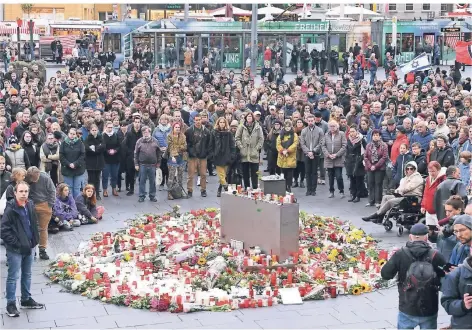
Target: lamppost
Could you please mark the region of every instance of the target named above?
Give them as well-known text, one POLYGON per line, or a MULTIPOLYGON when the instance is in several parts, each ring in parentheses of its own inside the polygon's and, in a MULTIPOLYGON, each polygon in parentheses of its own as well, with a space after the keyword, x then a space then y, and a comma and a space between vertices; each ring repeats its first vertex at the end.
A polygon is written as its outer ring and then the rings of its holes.
POLYGON ((31 61, 34 61, 35 59, 35 50, 33 36, 34 26, 34 22, 31 18, 28 24, 30 36, 30 45, 31 57, 31 61))
POLYGON ((18 60, 22 59, 21 58, 21 50, 20 33, 20 29, 22 26, 23 22, 21 18, 17 18, 16 23, 17 21, 17 40, 18 56, 18 60))

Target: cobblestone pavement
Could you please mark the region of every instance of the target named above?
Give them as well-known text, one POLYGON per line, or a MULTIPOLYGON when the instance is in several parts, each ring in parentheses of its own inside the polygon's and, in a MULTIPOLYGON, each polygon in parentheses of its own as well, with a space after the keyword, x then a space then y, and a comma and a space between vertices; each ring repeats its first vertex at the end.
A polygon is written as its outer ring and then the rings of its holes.
MULTIPOLYGON (((391 328, 396 327, 398 296, 395 288, 357 296, 341 297, 324 301, 307 302, 302 305, 279 306, 271 308, 240 310, 228 313, 212 313, 204 312, 189 314, 154 313, 147 311, 136 310, 105 304, 77 295, 60 292, 61 287, 55 284, 51 285, 42 273, 47 265, 46 261, 37 261, 34 265, 32 280, 32 294, 36 300, 46 305, 45 310, 23 310, 20 318, 9 318, 4 312, 6 301, 1 299, 2 328, 86 328, 91 329, 118 328, 153 328, 157 329, 212 328, 236 329, 243 328, 332 328, 341 329, 368 328, 372 329, 391 328)), ((193 199, 174 201, 168 201, 166 191, 158 192, 158 203, 153 203, 147 200, 143 203, 137 203, 138 195, 128 197, 122 192, 119 197, 103 198, 102 204, 106 207, 105 219, 96 225, 90 225, 77 228, 72 232, 63 232, 50 237, 50 246, 48 250, 51 257, 60 252, 74 252, 80 241, 88 239, 95 231, 111 231, 124 226, 124 221, 138 213, 156 212, 160 213, 170 209, 175 204, 181 205, 183 211, 219 205, 219 200, 216 196, 217 177, 209 177, 208 198, 200 197, 196 188, 193 199)), ((389 248, 403 245, 407 239, 405 234, 401 239, 393 231, 388 233, 380 226, 362 221, 360 217, 371 212, 371 208, 365 208, 365 198, 361 203, 353 204, 347 202, 347 198, 341 200, 338 195, 333 199, 327 199, 328 187, 320 185, 317 196, 304 197, 305 189, 295 188, 294 191, 299 201, 301 210, 321 215, 333 215, 352 222, 382 241, 382 246, 389 248)), ((1 260, 1 283, 3 295, 6 277, 5 253, 3 246, 0 252, 1 260)), ((439 324, 447 324, 449 318, 440 306, 439 324)))

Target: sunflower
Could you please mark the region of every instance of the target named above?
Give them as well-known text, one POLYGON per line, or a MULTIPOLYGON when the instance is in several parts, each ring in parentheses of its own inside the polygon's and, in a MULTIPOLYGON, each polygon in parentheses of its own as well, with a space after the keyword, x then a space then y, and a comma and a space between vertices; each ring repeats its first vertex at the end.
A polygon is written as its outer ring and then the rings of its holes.
POLYGON ((361 286, 361 291, 364 292, 368 292, 370 291, 370 287, 367 283, 363 283, 359 286, 361 286))
POLYGON ((360 295, 362 292, 361 290, 362 288, 356 286, 356 288, 355 286, 352 290, 352 294, 356 295, 360 295))
POLYGON ((380 259, 378 263, 381 268, 386 262, 386 260, 384 259, 380 259))
POLYGON ((203 257, 200 257, 198 260, 198 265, 202 266, 206 264, 207 260, 203 257))

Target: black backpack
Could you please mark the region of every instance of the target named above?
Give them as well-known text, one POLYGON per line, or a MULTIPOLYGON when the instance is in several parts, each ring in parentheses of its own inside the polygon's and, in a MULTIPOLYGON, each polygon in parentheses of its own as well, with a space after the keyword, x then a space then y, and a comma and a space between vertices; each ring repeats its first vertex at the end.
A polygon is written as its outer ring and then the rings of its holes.
POLYGON ((432 289, 437 290, 439 286, 438 277, 433 267, 432 262, 437 251, 431 249, 426 256, 420 260, 414 257, 409 249, 404 247, 402 249, 406 255, 410 257, 413 261, 407 271, 405 279, 403 283, 403 289, 410 301, 415 300, 424 300, 424 299, 432 289))

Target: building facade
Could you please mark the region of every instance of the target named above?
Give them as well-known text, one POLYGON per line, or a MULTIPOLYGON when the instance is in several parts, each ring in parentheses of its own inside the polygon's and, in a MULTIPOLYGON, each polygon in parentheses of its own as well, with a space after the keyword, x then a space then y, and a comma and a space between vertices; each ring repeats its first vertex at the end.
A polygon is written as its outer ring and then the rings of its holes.
POLYGON ((29 18, 42 19, 60 21, 72 19, 89 20, 100 20, 104 21, 113 17, 113 16, 120 19, 123 11, 122 5, 112 4, 68 4, 65 2, 62 4, 51 4, 37 3, 33 4, 30 10, 25 11, 21 4, 0 4, 0 14, 3 13, 3 17, 0 17, 0 21, 14 21, 19 17, 24 19, 29 18))

